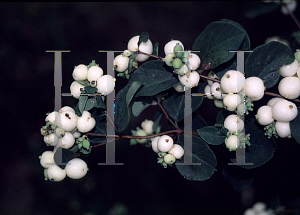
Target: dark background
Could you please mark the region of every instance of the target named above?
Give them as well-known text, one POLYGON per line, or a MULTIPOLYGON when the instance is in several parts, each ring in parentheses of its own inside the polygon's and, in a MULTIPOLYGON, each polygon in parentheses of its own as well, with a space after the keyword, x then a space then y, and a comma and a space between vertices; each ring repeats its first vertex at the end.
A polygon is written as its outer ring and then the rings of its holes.
MULTIPOLYGON (((0 202, 1 214, 99 214, 141 214, 145 215, 184 214, 199 214, 204 215, 219 214, 238 215, 258 201, 266 202, 270 207, 276 208, 282 205, 292 208, 299 207, 299 182, 300 178, 299 165, 299 144, 287 138, 280 142, 273 158, 266 164, 254 170, 245 171, 238 167, 228 167, 224 152, 228 150, 223 146, 211 146, 218 159, 217 172, 207 181, 199 182, 186 180, 180 175, 175 167, 164 169, 156 163, 156 156, 151 149, 140 146, 129 146, 129 141, 116 141, 116 161, 125 163, 125 166, 98 166, 97 163, 105 161, 105 147, 95 148, 90 156, 85 159, 90 170, 85 178, 78 180, 66 179, 56 183, 44 181, 43 170, 37 157, 47 150, 53 150, 44 144, 40 129, 44 124, 45 114, 54 109, 54 54, 44 52, 48 50, 72 50, 62 54, 62 69, 63 77, 62 92, 68 93, 72 78, 72 73, 74 66, 95 60, 106 71, 106 56, 97 50, 125 50, 130 38, 144 31, 148 32, 152 43, 159 42, 159 55, 163 57, 163 47, 170 39, 177 39, 183 42, 186 49, 191 49, 194 40, 209 23, 225 18, 238 22, 245 28, 249 35, 252 49, 264 43, 266 38, 277 35, 287 39, 297 28, 291 17, 283 15, 279 10, 252 19, 245 17, 245 11, 252 6, 254 2, 235 1, 231 2, 200 2, 89 3, 0 3, 0 24, 1 99, 1 131, 2 135, 1 146, 1 197, 0 202), (243 189, 237 190, 225 180, 221 173, 225 170, 245 179, 253 180, 251 185, 243 189), (112 213, 114 207, 125 208, 122 213, 112 213)), ((218 111, 211 100, 205 100, 198 111, 212 126, 218 111)), ((134 129, 146 118, 150 119, 158 108, 153 106, 146 110, 148 114, 131 120, 130 127, 134 129)), ((117 78, 117 92, 126 83, 126 79, 117 78)), ((73 105, 76 100, 72 98, 63 98, 63 105, 73 105)), ((299 8, 294 13, 299 14, 299 8)))

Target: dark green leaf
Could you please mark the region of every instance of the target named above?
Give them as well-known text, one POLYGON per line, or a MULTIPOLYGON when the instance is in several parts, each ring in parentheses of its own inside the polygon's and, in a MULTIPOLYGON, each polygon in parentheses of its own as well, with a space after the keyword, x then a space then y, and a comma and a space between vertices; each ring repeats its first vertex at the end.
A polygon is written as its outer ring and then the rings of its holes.
POLYGON ((294 139, 299 143, 300 143, 300 114, 297 114, 297 117, 288 124, 290 124, 291 134, 294 139))
POLYGON ((92 62, 88 65, 88 69, 93 66, 97 66, 96 62, 94 61, 96 60, 92 60, 92 62))
POLYGON ((274 86, 278 83, 280 76, 278 69, 283 65, 291 64, 295 59, 294 55, 289 47, 279 42, 273 41, 255 48, 248 58, 245 65, 245 70, 246 78, 254 76, 258 77, 262 79, 266 88, 270 88, 274 86))
POLYGON ((153 52, 152 55, 157 56, 158 56, 158 48, 159 44, 160 43, 156 42, 153 48, 153 52))
MULTIPOLYGON (((202 181, 209 179, 213 174, 216 171, 217 161, 215 156, 211 149, 208 146, 202 139, 198 137, 193 135, 192 138, 192 162, 195 163, 201 163, 201 165, 176 165, 177 168, 180 174, 189 180, 202 181)), ((183 146, 184 140, 184 135, 180 135, 177 143, 183 146)), ((183 160, 177 160, 176 164, 177 163, 183 163, 183 160)))
POLYGON ((77 81, 77 82, 86 87, 86 86, 90 86, 90 82, 87 80, 83 80, 85 81, 77 81))
MULTIPOLYGON (((167 112, 170 117, 176 122, 180 122, 184 117, 185 98, 185 94, 184 93, 180 93, 176 94, 175 93, 161 102, 164 108, 167 112)), ((203 100, 203 96, 193 96, 192 101, 192 111, 195 111, 201 104, 203 100)), ((198 93, 204 93, 205 84, 204 83, 200 83, 198 89, 197 88, 198 93)))
POLYGON ((85 93, 90 94, 97 93, 97 89, 98 90, 96 87, 86 86, 84 89, 85 93))
POLYGON ((126 97, 126 101, 127 105, 129 105, 131 100, 132 100, 133 97, 137 90, 140 88, 141 84, 140 82, 134 81, 135 82, 131 83, 131 85, 129 89, 128 90, 126 97))
POLYGON ((222 21, 217 21, 210 24, 205 28, 197 38, 193 45, 192 50, 197 51, 201 51, 196 53, 200 57, 202 65, 203 64, 211 63, 211 69, 212 69, 219 65, 228 61, 234 57, 236 53, 234 52, 228 52, 232 50, 235 51, 242 49, 249 50, 250 48, 250 42, 247 34, 243 27, 237 23, 229 20, 220 20, 222 21))
POLYGON ((219 145, 225 142, 225 136, 220 133, 220 129, 213 126, 207 126, 197 130, 198 133, 203 140, 212 145, 219 145))
POLYGON ((77 102, 75 108, 74 109, 77 116, 80 117, 82 116, 82 114, 79 109, 79 102, 77 102))
POLYGON ((106 105, 103 100, 102 97, 103 96, 97 96, 96 99, 97 105, 96 103, 97 107, 98 108, 106 109, 106 105))
POLYGON ((57 165, 61 168, 62 168, 63 170, 68 162, 69 161, 74 158, 78 155, 73 152, 67 149, 60 147, 58 147, 54 155, 54 160, 57 165))
MULTIPOLYGON (((277 145, 273 139, 274 138, 268 139, 264 134, 264 130, 260 127, 259 126, 256 119, 255 118, 251 118, 248 120, 246 120, 245 125, 245 132, 246 134, 250 134, 250 146, 246 146, 245 155, 245 163, 254 163, 254 165, 240 165, 240 167, 242 167, 246 169, 249 169, 256 168, 264 164, 272 158, 274 153, 277 148, 277 145)), ((232 159, 231 158, 231 162, 236 162, 236 158, 232 159)))
POLYGON ((229 131, 227 128, 223 127, 222 127, 220 131, 220 133, 224 135, 225 136, 227 136, 227 134, 229 131))
MULTIPOLYGON (((78 105, 79 109, 80 113, 82 114, 85 109, 86 103, 88 99, 88 95, 81 95, 79 98, 79 103, 78 101, 79 105, 79 107, 78 105)), ((82 91, 82 93, 85 93, 85 91, 82 91)))
POLYGON ((115 112, 115 122, 119 132, 120 132, 124 131, 128 124, 130 119, 130 114, 129 109, 126 102, 126 96, 131 85, 132 84, 128 84, 121 90, 117 93, 116 97, 115 112))
POLYGON ((88 98, 88 99, 85 106, 84 110, 87 111, 91 110, 92 108, 96 107, 96 97, 91 97, 93 98, 88 98))
POLYGON ((230 112, 224 109, 222 109, 222 110, 218 112, 216 119, 216 123, 220 124, 224 124, 224 122, 227 116, 231 114, 233 112, 230 112))
POLYGON ((154 60, 143 63, 138 69, 137 69, 133 72, 129 81, 129 85, 135 81, 140 82, 142 85, 138 91, 135 96, 137 97, 140 96, 151 96, 155 95, 172 87, 173 87, 174 84, 178 83, 178 79, 176 79, 173 75, 173 74, 168 71, 167 72, 167 67, 163 61, 159 60, 154 60))
POLYGON ((146 43, 147 42, 149 38, 149 34, 146 32, 142 32, 139 38, 138 44, 138 48, 142 42, 146 43))
POLYGON ((152 104, 144 103, 141 101, 135 101, 132 106, 132 112, 135 117, 139 116, 140 113, 152 104))
POLYGON ((129 75, 132 71, 133 62, 135 58, 137 55, 136 53, 132 52, 132 53, 129 58, 128 73, 129 75))

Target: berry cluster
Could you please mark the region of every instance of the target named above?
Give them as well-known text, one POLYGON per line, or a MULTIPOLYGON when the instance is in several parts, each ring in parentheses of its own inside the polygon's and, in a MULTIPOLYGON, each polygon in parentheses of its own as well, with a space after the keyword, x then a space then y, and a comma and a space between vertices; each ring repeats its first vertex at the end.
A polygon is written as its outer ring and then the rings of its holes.
POLYGON ((255 203, 252 207, 253 208, 248 208, 244 213, 244 215, 275 215, 274 211, 271 209, 267 209, 267 207, 265 203, 261 202, 259 202, 255 203))
MULTIPOLYGON (((136 130, 132 130, 131 129, 132 135, 137 136, 143 136, 152 135, 154 132, 153 128, 154 122, 151 120, 145 119, 141 124, 141 128, 139 127, 136 128, 136 130)), ((134 145, 138 143, 142 144, 148 143, 150 144, 153 138, 151 139, 131 139, 130 142, 131 145, 134 145)), ((155 132, 155 133, 159 133, 160 131, 161 126, 158 126, 155 132)), ((149 144, 145 144, 147 145, 149 144)))
POLYGON ((90 143, 87 139, 85 135, 81 136, 83 132, 84 133, 91 131, 95 127, 96 123, 95 119, 91 115, 88 111, 83 111, 82 116, 78 117, 75 112, 74 109, 68 106, 64 106, 59 112, 54 111, 47 115, 45 119, 46 125, 41 128, 41 133, 44 137, 44 142, 49 146, 54 146, 54 151, 45 151, 40 157, 40 163, 45 169, 44 173, 46 181, 48 179, 51 181, 61 181, 67 176, 74 179, 78 179, 84 177, 88 171, 87 165, 84 161, 79 158, 74 158, 67 163, 65 169, 60 168, 54 161, 54 154, 59 147, 63 148, 68 149, 72 148, 75 144, 81 152, 85 154, 89 153, 90 149, 90 143))
POLYGON ((74 98, 79 99, 81 93, 84 89, 85 86, 89 86, 98 88, 97 89, 97 93, 101 94, 102 95, 107 95, 111 93, 114 89, 115 85, 115 79, 110 75, 103 75, 103 71, 101 67, 94 62, 96 61, 92 61, 88 66, 81 64, 75 67, 72 74, 75 81, 73 81, 70 87, 71 94, 72 94, 74 98))
POLYGON ((170 136, 166 135, 162 135, 162 136, 155 137, 152 141, 152 150, 158 154, 158 163, 162 164, 164 168, 167 168, 168 165, 171 165, 175 163, 176 159, 181 159, 184 154, 184 149, 178 144, 174 144, 174 142, 172 138, 170 136))

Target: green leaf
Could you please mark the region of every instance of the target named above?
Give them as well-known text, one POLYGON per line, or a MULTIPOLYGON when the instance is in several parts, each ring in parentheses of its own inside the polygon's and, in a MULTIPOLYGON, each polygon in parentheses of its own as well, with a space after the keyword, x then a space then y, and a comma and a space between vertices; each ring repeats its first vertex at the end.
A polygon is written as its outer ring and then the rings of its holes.
POLYGON ((207 126, 197 130, 198 133, 203 140, 212 145, 219 145, 225 142, 225 136, 220 133, 220 130, 222 129, 219 129, 213 126, 207 126))
POLYGON ((157 56, 158 56, 158 50, 159 44, 160 43, 156 42, 153 48, 153 52, 152 55, 157 56))
POLYGON ((102 96, 97 96, 96 99, 97 104, 96 102, 97 109, 98 108, 106 109, 106 105, 102 98, 102 96))
POLYGON ((137 90, 140 88, 141 84, 140 82, 134 81, 135 82, 131 83, 131 85, 127 93, 126 97, 126 101, 127 105, 129 105, 131 100, 132 100, 133 97, 137 90))
POLYGON ((147 42, 149 38, 149 34, 146 32, 142 32, 139 38, 138 44, 138 48, 142 42, 146 43, 147 42))
POLYGON ((230 112, 224 109, 222 109, 222 110, 218 112, 216 119, 216 123, 219 124, 224 124, 224 122, 227 116, 231 114, 233 112, 230 112))
POLYGON ((115 123, 117 127, 119 132, 120 132, 124 131, 128 124, 130 119, 130 114, 128 106, 126 102, 126 98, 128 91, 131 86, 131 84, 127 84, 124 88, 117 93, 116 97, 115 112, 115 123))
POLYGON ((229 131, 227 128, 223 127, 222 127, 220 131, 220 133, 224 135, 225 136, 227 136, 227 134, 229 131))
MULTIPOLYGON (((185 98, 185 94, 183 93, 174 93, 174 94, 167 98, 162 101, 162 104, 164 108, 170 117, 176 122, 180 122, 184 117, 185 98)), ((192 110, 193 112, 200 106, 202 102, 204 97, 202 96, 193 96, 192 99, 192 110)), ((198 89, 197 88, 198 93, 204 93, 205 84, 204 83, 200 83, 198 89)))
MULTIPOLYGON (((189 180, 202 181, 209 179, 213 174, 216 170, 217 162, 216 158, 213 152, 208 146, 202 139, 198 137, 193 135, 192 138, 192 162, 195 163, 201 163, 201 165, 176 165, 177 168, 180 174, 185 178, 189 180)), ((183 146, 184 140, 184 135, 180 135, 178 141, 176 142, 182 146, 183 146)), ((183 163, 183 160, 177 160, 176 164, 177 163, 183 163)))
POLYGON ((135 101, 132 106, 132 112, 135 117, 139 116, 141 112, 151 105, 152 104, 145 103, 141 101, 135 101))
POLYGON ((77 102, 75 107, 74 108, 75 114, 79 117, 83 116, 82 115, 82 114, 79 109, 79 102, 77 102))
POLYGON ((274 86, 278 83, 280 76, 278 69, 283 65, 291 64, 295 59, 294 54, 289 47, 277 41, 273 41, 266 44, 264 44, 255 48, 248 58, 245 65, 245 70, 246 78, 254 76, 258 77, 262 79, 266 88, 270 88, 274 86))
POLYGON ((140 82, 142 85, 136 94, 135 97, 142 96, 151 96, 155 95, 172 87, 173 87, 174 84, 178 83, 178 78, 175 78, 171 72, 167 71, 168 68, 163 61, 159 60, 154 60, 143 63, 138 69, 137 69, 133 72, 129 81, 129 85, 135 81, 140 82))
POLYGON ((291 134, 294 139, 299 143, 300 143, 300 114, 297 114, 296 118, 293 120, 289 122, 290 126, 291 134))
POLYGON ((80 81, 77 80, 77 82, 81 84, 86 87, 86 86, 90 86, 90 82, 88 80, 80 81))
MULTIPOLYGON (((88 99, 88 95, 81 95, 79 98, 78 106, 79 104, 78 108, 79 106, 79 109, 80 113, 82 114, 85 109, 86 104, 88 99)), ((82 91, 82 93, 85 93, 85 91, 82 91)))
POLYGON ((84 91, 88 94, 98 93, 97 92, 98 89, 96 87, 86 86, 84 89, 84 91))
POLYGON ((132 52, 132 53, 129 58, 128 73, 129 74, 132 72, 133 62, 135 58, 137 55, 136 53, 132 52))
POLYGON ((92 60, 92 62, 88 65, 88 69, 93 66, 97 66, 96 62, 94 61, 96 60, 92 60))
POLYGON ((211 70, 217 66, 228 61, 233 58, 237 54, 234 52, 228 52, 232 50, 236 51, 241 49, 248 50, 250 49, 250 41, 248 36, 245 30, 242 26, 237 23, 230 20, 222 20, 220 21, 213 22, 206 27, 197 38, 192 46, 192 50, 197 51, 201 51, 196 53, 200 57, 202 65, 203 64, 211 63, 211 70))
MULTIPOLYGON (((245 130, 246 134, 250 134, 250 146, 247 146, 245 152, 245 163, 254 163, 254 165, 238 165, 243 168, 248 169, 256 168, 264 164, 272 158, 274 153, 277 148, 277 144, 275 142, 273 138, 269 139, 264 135, 264 131, 261 127, 257 122, 258 121, 254 118, 250 118, 250 119, 245 121, 245 130)), ((230 160, 234 163, 236 162, 236 158, 230 160)))
POLYGON ((64 169, 65 167, 68 162, 69 161, 74 158, 77 157, 77 154, 67 149, 60 147, 58 147, 54 155, 54 161, 60 168, 64 169))
POLYGON ((96 99, 95 97, 91 97, 93 98, 89 98, 86 103, 84 110, 87 111, 91 110, 92 108, 96 107, 96 102, 97 104, 96 99))

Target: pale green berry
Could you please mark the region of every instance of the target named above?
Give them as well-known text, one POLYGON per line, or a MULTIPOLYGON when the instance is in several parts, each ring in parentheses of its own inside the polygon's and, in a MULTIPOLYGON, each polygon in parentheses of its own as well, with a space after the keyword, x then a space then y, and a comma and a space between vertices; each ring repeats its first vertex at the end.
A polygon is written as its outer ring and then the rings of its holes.
POLYGON ((183 53, 183 48, 180 44, 176 44, 178 45, 174 46, 174 55, 175 53, 176 57, 181 58, 183 56, 184 52, 183 53))
POLYGON ((216 99, 215 97, 214 102, 215 106, 219 108, 224 108, 224 106, 223 99, 216 99))
POLYGON ((182 46, 182 47, 184 51, 184 47, 182 43, 178 40, 172 40, 166 44, 164 48, 165 55, 172 53, 174 53, 174 47, 178 44, 182 46))
POLYGON ((245 111, 245 105, 242 103, 237 106, 237 110, 236 111, 238 115, 244 115, 245 111))
POLYGON ((176 70, 180 68, 181 68, 182 64, 182 62, 180 58, 175 58, 172 63, 173 68, 176 70))
POLYGON ((169 66, 172 66, 173 61, 176 57, 174 53, 169 53, 171 54, 166 55, 164 59, 165 63, 169 66))
POLYGON ((183 86, 180 82, 176 84, 172 87, 178 92, 184 92, 185 90, 184 84, 183 86))
POLYGON ((123 55, 127 57, 130 57, 132 53, 131 52, 130 50, 124 50, 123 55))
MULTIPOLYGON (((147 133, 142 129, 141 129, 136 132, 136 136, 147 136, 147 133)), ((147 139, 137 139, 135 140, 139 143, 146 143, 147 141, 147 139)))
POLYGON ((172 154, 168 154, 164 156, 164 160, 166 163, 171 165, 171 164, 175 163, 176 159, 172 154))
POLYGON ((295 58, 298 62, 299 64, 300 62, 300 51, 298 48, 294 54, 295 58))

